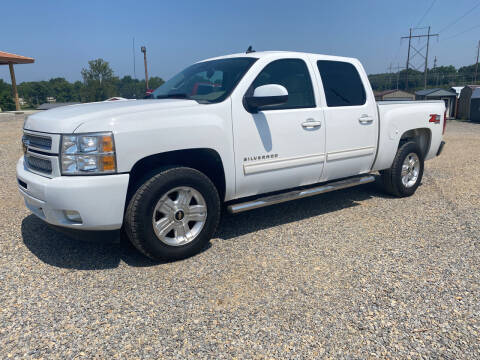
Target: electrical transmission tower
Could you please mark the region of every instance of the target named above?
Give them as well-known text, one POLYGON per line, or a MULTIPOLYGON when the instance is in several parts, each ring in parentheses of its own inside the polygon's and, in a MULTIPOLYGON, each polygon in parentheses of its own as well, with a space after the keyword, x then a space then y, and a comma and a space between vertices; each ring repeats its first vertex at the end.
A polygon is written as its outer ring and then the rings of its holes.
POLYGON ((409 36, 404 36, 400 39, 409 39, 409 43, 408 50, 406 66, 406 88, 408 91, 408 70, 411 68, 421 72, 419 66, 415 66, 412 62, 416 56, 423 58, 424 62, 424 86, 426 89, 427 83, 428 60, 429 46, 429 42, 431 37, 438 37, 440 34, 430 34, 430 26, 427 28, 410 28, 409 36), (426 43, 418 50, 412 43, 412 39, 416 39, 420 40, 426 37, 426 43), (428 29, 427 34, 423 34, 411 35, 416 30, 420 30, 423 29, 428 29), (422 52, 426 48, 425 54, 422 52), (413 50, 413 54, 411 53, 411 49, 413 50))

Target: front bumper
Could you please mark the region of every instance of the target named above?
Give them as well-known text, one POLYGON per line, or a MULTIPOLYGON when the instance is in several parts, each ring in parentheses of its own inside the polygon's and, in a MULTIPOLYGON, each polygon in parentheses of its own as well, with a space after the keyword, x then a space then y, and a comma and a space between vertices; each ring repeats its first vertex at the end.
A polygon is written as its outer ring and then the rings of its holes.
POLYGON ((128 174, 103 175, 99 176, 62 176, 50 178, 35 174, 26 169, 23 157, 17 162, 17 176, 20 194, 24 197, 26 205, 33 213, 48 223, 59 226, 85 230, 118 230, 122 225, 129 178, 128 174), (81 218, 81 222, 70 221, 67 217, 65 211, 77 211, 81 218))

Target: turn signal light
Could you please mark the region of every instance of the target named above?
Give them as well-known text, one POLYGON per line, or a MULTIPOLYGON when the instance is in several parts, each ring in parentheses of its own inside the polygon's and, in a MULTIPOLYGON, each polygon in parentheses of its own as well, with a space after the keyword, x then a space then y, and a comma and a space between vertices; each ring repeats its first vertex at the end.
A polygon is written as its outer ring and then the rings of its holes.
POLYGON ((102 148, 103 152, 112 152, 114 151, 113 138, 111 135, 105 135, 107 136, 102 136, 102 148))
POLYGON ((113 155, 105 155, 101 157, 102 167, 103 171, 114 171, 116 170, 115 163, 115 159, 113 155))

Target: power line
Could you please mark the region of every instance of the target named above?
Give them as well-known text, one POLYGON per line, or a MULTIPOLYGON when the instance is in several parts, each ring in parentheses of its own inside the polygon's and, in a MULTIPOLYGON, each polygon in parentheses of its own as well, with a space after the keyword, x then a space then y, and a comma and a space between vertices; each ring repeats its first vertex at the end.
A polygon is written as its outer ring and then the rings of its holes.
POLYGON ((457 37, 464 34, 465 33, 480 27, 480 25, 475 25, 477 26, 474 26, 465 30, 450 37, 445 38, 444 40, 449 40, 457 37))
POLYGON ((429 12, 432 8, 434 5, 436 1, 437 0, 433 0, 430 6, 429 7, 420 19, 416 26, 417 27, 419 26, 429 12))
POLYGON ((457 23, 468 15, 479 6, 480 6, 480 0, 479 2, 464 14, 449 24, 439 31, 439 33, 442 33, 444 31, 457 23))

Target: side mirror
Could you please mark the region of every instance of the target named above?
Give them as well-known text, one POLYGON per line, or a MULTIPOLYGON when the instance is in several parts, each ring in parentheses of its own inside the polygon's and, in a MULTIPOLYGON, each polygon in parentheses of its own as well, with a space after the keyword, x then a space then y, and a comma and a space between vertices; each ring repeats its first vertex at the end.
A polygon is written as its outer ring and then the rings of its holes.
POLYGON ((255 89, 252 96, 245 97, 245 101, 248 109, 252 112, 257 112, 259 108, 267 106, 271 106, 285 104, 288 100, 288 91, 284 86, 276 84, 268 84, 266 85, 260 86, 255 89))

